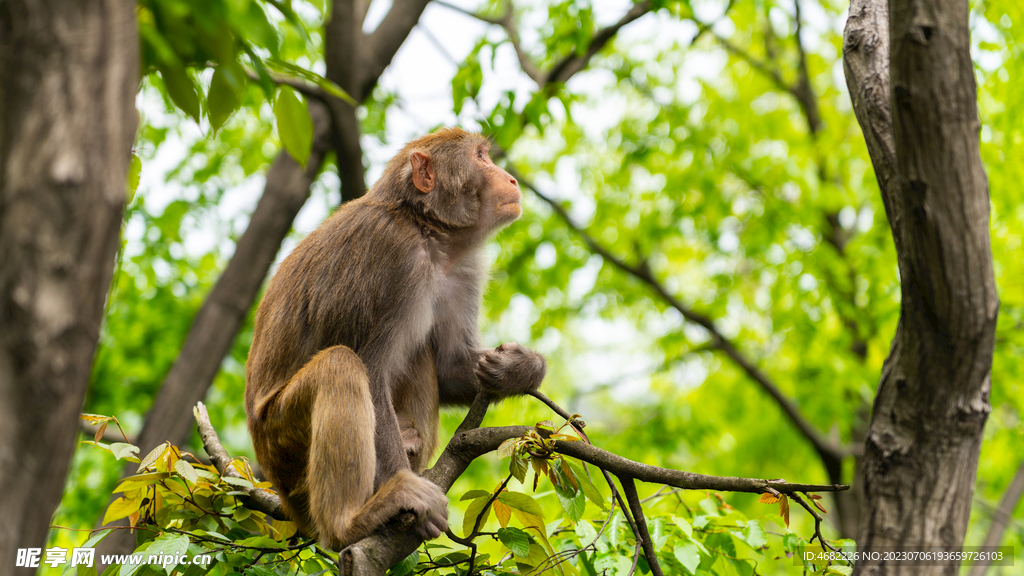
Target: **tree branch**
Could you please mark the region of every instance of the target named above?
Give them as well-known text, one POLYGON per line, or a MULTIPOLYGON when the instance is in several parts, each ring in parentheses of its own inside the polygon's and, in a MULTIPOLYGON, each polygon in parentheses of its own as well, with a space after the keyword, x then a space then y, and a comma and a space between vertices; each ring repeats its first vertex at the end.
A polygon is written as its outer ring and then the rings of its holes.
POLYGON ((646 520, 633 478, 621 477, 620 481, 632 514, 635 520, 639 533, 637 537, 638 542, 642 547, 652 573, 656 576, 663 576, 663 572, 658 561, 652 539, 647 525, 646 520))
POLYGON ((546 72, 540 70, 522 47, 514 18, 514 12, 511 1, 508 1, 506 10, 501 17, 496 18, 469 11, 441 0, 435 0, 437 4, 492 25, 501 26, 505 31, 515 51, 523 71, 540 87, 558 83, 565 83, 574 75, 585 68, 594 55, 602 49, 615 35, 623 27, 649 12, 651 8, 649 0, 643 0, 633 5, 620 20, 611 25, 596 31, 583 54, 574 53, 565 57, 556 63, 546 72))
MULTIPOLYGON (((604 473, 617 475, 622 481, 629 507, 619 499, 619 503, 639 542, 643 542, 645 554, 654 574, 661 574, 653 546, 647 547, 652 542, 635 488, 635 480, 658 483, 682 489, 728 491, 753 493, 794 494, 798 492, 833 492, 850 488, 842 485, 813 485, 749 478, 711 476, 662 468, 636 462, 595 447, 587 442, 555 441, 554 451, 594 465, 604 473)), ((527 426, 478 428, 492 399, 485 393, 480 393, 475 399, 461 425, 432 468, 424 472, 423 476, 447 492, 474 459, 495 450, 506 440, 534 431, 546 438, 551 435, 551 431, 527 426)), ((339 554, 339 575, 357 574, 364 576, 382 575, 392 566, 410 554, 422 542, 410 528, 417 519, 407 512, 391 520, 372 535, 348 547, 339 554)), ((222 474, 241 477, 230 465, 232 459, 220 442, 201 401, 193 410, 206 451, 222 474)), ((278 519, 286 519, 278 496, 263 490, 249 489, 250 507, 278 519)))
POLYGON ((359 76, 357 100, 361 101, 369 95, 376 83, 416 24, 430 0, 394 0, 391 8, 379 26, 361 44, 358 54, 362 71, 359 76))
MULTIPOLYGON (((1024 492, 1024 461, 1022 461, 1006 490, 1000 500, 998 507, 993 511, 990 527, 982 545, 986 547, 997 547, 1002 541, 1003 535, 1012 515, 1024 492)), ((987 559, 975 561, 970 570, 969 576, 984 576, 991 561, 987 559)))
POLYGON ((564 83, 588 64, 591 58, 607 44, 622 27, 636 20, 651 10, 650 0, 643 0, 633 5, 627 13, 615 23, 596 32, 586 50, 582 55, 572 54, 555 64, 547 73, 543 84, 564 83))
POLYGON ((529 189, 552 208, 559 217, 581 238, 591 251, 599 255, 609 263, 646 284, 657 293, 660 298, 677 311, 686 319, 704 328, 712 338, 712 346, 723 352, 731 359, 772 397, 801 433, 807 438, 822 457, 841 460, 849 451, 846 447, 838 445, 823 434, 801 414, 798 408, 764 372, 748 359, 719 331, 710 318, 685 305, 674 296, 659 282, 654 278, 650 270, 644 265, 635 266, 627 263, 604 247, 574 222, 562 206, 538 190, 535 185, 510 166, 508 171, 525 187, 529 189))
POLYGON ((895 144, 892 127, 889 79, 889 58, 888 9, 885 2, 877 0, 852 0, 844 33, 843 52, 844 73, 856 117, 862 129, 875 172, 886 197, 894 193, 896 161, 895 144))
POLYGON ((822 127, 822 122, 816 96, 810 82, 806 51, 802 38, 803 21, 801 13, 801 0, 794 0, 795 12, 795 31, 796 41, 799 57, 799 72, 797 84, 791 91, 796 98, 804 112, 812 138, 816 138, 822 127))
MULTIPOLYGON (((989 398, 999 299, 995 284, 989 227, 990 199, 980 151, 976 80, 972 61, 968 5, 956 0, 938 0, 923 11, 915 0, 853 0, 844 37, 844 69, 857 118, 860 122, 878 179, 896 249, 901 287, 900 318, 889 355, 884 363, 865 445, 863 514, 857 545, 960 546, 966 533, 984 426, 991 409, 989 398), (922 528, 942 525, 942 531, 922 528)), ((856 574, 886 572, 876 561, 857 564, 856 574)))
MULTIPOLYGON (((238 478, 244 477, 230 465, 233 460, 221 444, 217 433, 211 424, 208 412, 203 402, 198 402, 193 411, 203 445, 213 464, 222 475, 238 478)), ((248 494, 246 505, 250 508, 264 513, 278 520, 290 520, 284 513, 280 498, 276 494, 254 487, 247 488, 241 487, 236 487, 248 494)))

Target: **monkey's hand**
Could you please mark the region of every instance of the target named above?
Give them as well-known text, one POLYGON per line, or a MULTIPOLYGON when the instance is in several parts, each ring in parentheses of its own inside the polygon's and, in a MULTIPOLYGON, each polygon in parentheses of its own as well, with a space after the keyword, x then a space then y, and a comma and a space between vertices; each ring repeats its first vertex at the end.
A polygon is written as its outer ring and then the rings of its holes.
POLYGON ((505 343, 492 350, 484 352, 480 358, 475 373, 482 388, 500 397, 525 394, 538 388, 546 373, 546 361, 541 355, 516 343, 505 343))
POLYGON ((410 472, 406 479, 405 485, 404 502, 400 505, 400 509, 412 511, 417 517, 417 523, 414 528, 419 536, 424 540, 434 539, 438 537, 448 529, 448 499, 442 490, 434 483, 410 472))

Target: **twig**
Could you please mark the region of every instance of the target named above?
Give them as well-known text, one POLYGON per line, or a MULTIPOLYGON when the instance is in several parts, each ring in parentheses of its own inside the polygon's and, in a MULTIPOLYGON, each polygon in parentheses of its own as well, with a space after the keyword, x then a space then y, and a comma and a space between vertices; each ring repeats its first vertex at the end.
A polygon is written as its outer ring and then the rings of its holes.
POLYGON ((814 541, 816 537, 820 544, 824 547, 837 554, 841 554, 840 550, 828 543, 821 533, 821 524, 823 520, 811 504, 807 502, 801 497, 799 493, 793 492, 788 495, 799 504, 813 516, 815 520, 815 533, 808 541, 809 543, 814 541))
MULTIPOLYGON (((299 92, 306 96, 314 98, 324 103, 329 105, 335 97, 329 94, 317 85, 295 78, 274 74, 267 71, 267 77, 276 84, 289 86, 299 92)), ((262 79, 259 74, 246 66, 245 70, 247 77, 258 82, 262 79)))
POLYGON ((803 20, 801 14, 801 0, 794 0, 795 12, 794 16, 795 22, 795 33, 799 59, 799 73, 797 83, 791 91, 803 110, 807 121, 811 137, 816 140, 818 134, 822 128, 822 123, 815 95, 810 82, 806 49, 802 39, 803 20))
MULTIPOLYGON (((998 507, 992 512, 992 520, 987 534, 982 545, 987 546, 998 546, 1002 540, 1003 534, 1012 516, 1013 511, 1024 493, 1024 461, 1022 461, 1005 492, 1001 498, 998 507)), ((990 560, 979 560, 972 565, 969 576, 983 576, 989 565, 990 560)))
POLYGON ((507 4, 506 10, 501 17, 495 18, 473 12, 440 0, 435 0, 435 3, 486 23, 500 26, 504 29, 516 53, 523 71, 541 87, 566 82, 574 75, 585 67, 596 53, 600 51, 615 35, 623 27, 639 18, 651 10, 650 0, 643 0, 633 5, 618 22, 596 31, 586 49, 581 53, 575 52, 559 60, 546 72, 541 71, 523 50, 514 20, 514 11, 510 0, 507 4))
MULTIPOLYGON (((629 524, 634 535, 639 541, 642 537, 636 521, 632 516, 630 510, 626 505, 616 487, 609 471, 598 465, 612 494, 613 501, 617 501, 623 512, 623 515, 629 524)), ((539 399, 547 405, 554 411, 561 416, 566 419, 581 437, 587 445, 594 446, 589 438, 583 430, 583 425, 577 425, 577 421, 583 424, 581 420, 573 420, 571 416, 563 409, 548 398, 543 394, 537 391, 534 391, 530 394, 539 399)))
POLYGON ((675 494, 681 490, 677 488, 671 488, 667 486, 662 486, 652 495, 648 497, 641 500, 641 504, 661 498, 661 497, 675 494))
MULTIPOLYGON (((208 412, 203 402, 199 402, 193 410, 193 412, 204 447, 211 460, 221 475, 239 478, 244 478, 231 464, 233 460, 221 444, 218 434, 211 424, 208 412)), ((262 489, 251 487, 237 487, 247 494, 248 507, 266 514, 277 520, 290 520, 283 510, 281 500, 277 495, 262 489)))
POLYGON ((641 543, 650 568, 654 576, 664 576, 657 558, 654 544, 647 526, 641 503, 637 493, 634 478, 620 477, 626 497, 640 533, 638 539, 641 543))
POLYGON ((573 427, 579 431, 587 425, 581 418, 575 418, 545 395, 537 390, 534 390, 528 393, 528 394, 544 403, 553 411, 562 418, 570 422, 573 427))

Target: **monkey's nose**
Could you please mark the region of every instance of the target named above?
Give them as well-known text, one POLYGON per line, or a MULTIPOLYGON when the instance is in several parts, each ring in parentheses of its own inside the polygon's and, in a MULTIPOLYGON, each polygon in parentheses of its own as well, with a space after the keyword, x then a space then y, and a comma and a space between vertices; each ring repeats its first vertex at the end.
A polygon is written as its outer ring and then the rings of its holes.
POLYGON ((518 185, 517 181, 514 177, 510 176, 510 181, 514 187, 515 186, 518 187, 518 185))

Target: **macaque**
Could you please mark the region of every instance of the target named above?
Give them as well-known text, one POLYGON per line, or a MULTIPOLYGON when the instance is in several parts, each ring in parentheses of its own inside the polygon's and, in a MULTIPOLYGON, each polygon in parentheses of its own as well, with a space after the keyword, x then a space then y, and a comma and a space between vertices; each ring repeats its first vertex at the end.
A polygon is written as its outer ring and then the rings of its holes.
POLYGON ((256 458, 302 532, 337 551, 367 536, 399 513, 414 512, 416 533, 424 539, 436 538, 447 529, 447 498, 440 488, 421 476, 438 443, 439 406, 469 404, 482 389, 498 398, 528 393, 539 386, 547 370, 543 356, 512 342, 490 350, 481 347, 477 323, 485 271, 480 252, 489 236, 521 215, 521 194, 516 180, 490 160, 488 139, 459 129, 443 129, 407 144, 388 164, 381 178, 366 196, 346 204, 303 240, 282 263, 268 287, 256 315, 253 341, 248 360, 245 402, 256 458))

